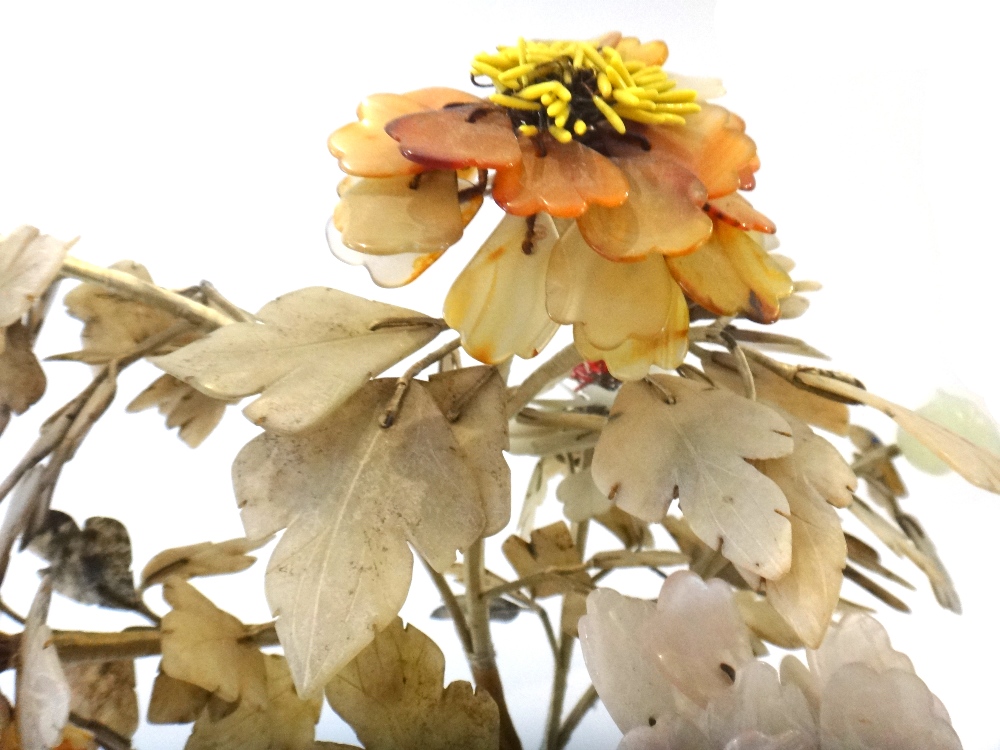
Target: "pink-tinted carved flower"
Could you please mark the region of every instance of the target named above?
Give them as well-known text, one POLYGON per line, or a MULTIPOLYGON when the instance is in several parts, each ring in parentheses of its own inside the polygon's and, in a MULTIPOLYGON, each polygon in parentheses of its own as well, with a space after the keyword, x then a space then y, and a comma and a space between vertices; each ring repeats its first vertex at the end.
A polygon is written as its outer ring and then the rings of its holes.
POLYGON ((350 176, 340 187, 341 201, 332 220, 331 246, 341 259, 367 266, 377 284, 394 287, 413 280, 460 237, 488 191, 507 215, 456 280, 445 301, 445 320, 461 334, 466 350, 482 362, 498 363, 513 355, 534 357, 561 324, 573 324, 575 344, 585 358, 605 361, 612 375, 626 380, 644 376, 651 365, 674 368, 686 354, 690 304, 696 304, 717 315, 744 315, 764 324, 778 319, 780 300, 791 293, 791 281, 764 251, 761 235, 775 232, 773 224, 749 204, 738 191, 752 189, 759 160, 741 119, 663 72, 667 46, 612 34, 595 42, 525 42, 474 58, 473 77, 495 90, 483 100, 449 89, 427 89, 404 95, 378 94, 359 107, 359 120, 334 132, 329 147, 350 176))

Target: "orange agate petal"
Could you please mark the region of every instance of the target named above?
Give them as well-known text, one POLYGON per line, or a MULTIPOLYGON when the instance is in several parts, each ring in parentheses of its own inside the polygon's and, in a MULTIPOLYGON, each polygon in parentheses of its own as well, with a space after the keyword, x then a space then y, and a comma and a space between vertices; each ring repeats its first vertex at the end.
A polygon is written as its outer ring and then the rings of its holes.
POLYGON ((524 359, 535 356, 557 330, 558 324, 550 320, 545 307, 545 276, 557 234, 551 218, 543 214, 534 219, 529 240, 529 219, 511 215, 505 216, 471 261, 457 278, 449 291, 444 304, 444 316, 447 323, 461 334, 463 346, 471 356, 487 364, 497 364, 516 354, 524 359))
POLYGON ((668 258, 669 269, 686 294, 699 305, 718 315, 733 315, 742 312, 753 321, 760 323, 773 323, 780 315, 779 301, 792 293, 792 282, 788 275, 774 262, 749 233, 717 221, 710 239, 693 253, 687 256, 668 258))
POLYGON ((776 230, 774 223, 761 213, 756 210, 744 197, 737 193, 710 200, 706 207, 706 212, 714 219, 718 219, 738 228, 748 231, 756 231, 768 234, 774 234, 776 230))
POLYGON ((699 178, 706 187, 710 199, 732 193, 745 184, 759 164, 754 141, 745 134, 745 125, 742 119, 720 106, 706 103, 698 113, 685 115, 686 124, 682 127, 647 127, 643 131, 655 151, 659 150, 676 159, 699 178))
POLYGON ((629 197, 625 204, 616 208, 593 207, 578 220, 580 230, 590 246, 609 260, 626 260, 643 258, 652 251, 668 255, 690 253, 711 234, 713 224, 703 211, 706 195, 706 189, 692 173, 675 162, 651 150, 626 157, 616 157, 615 161, 628 179, 629 197))
POLYGON ((520 152, 509 118, 502 109, 486 103, 465 105, 407 115, 391 121, 385 126, 385 130, 398 144, 398 149, 405 158, 426 168, 445 169, 459 169, 469 167, 484 169, 499 169, 514 166, 520 159, 520 152))
POLYGON ((535 141, 529 138, 518 138, 521 156, 520 163, 512 168, 499 170, 493 184, 493 198, 507 213, 523 216, 544 212, 559 218, 578 218, 592 205, 609 207, 620 206, 629 196, 628 182, 617 167, 607 158, 574 140, 563 144, 544 134, 541 143, 544 155, 539 155, 535 141))
POLYGON ((358 107, 358 122, 348 124, 333 132, 328 140, 329 151, 339 160, 341 168, 349 174, 365 177, 388 177, 419 173, 424 168, 403 157, 396 142, 384 130, 384 124, 402 115, 422 111, 425 107, 417 101, 406 96, 394 94, 375 94, 365 99, 358 107))
POLYGON ((560 323, 579 323, 586 331, 586 339, 593 346, 601 350, 613 349, 632 337, 648 338, 654 336, 662 329, 670 304, 670 290, 677 286, 671 277, 663 256, 654 253, 643 260, 627 263, 610 261, 597 254, 587 244, 576 227, 571 227, 560 239, 553 251, 547 274, 546 299, 549 316, 560 323))
POLYGON ((661 67, 665 62, 668 56, 668 46, 661 40, 655 40, 644 43, 640 43, 639 39, 635 37, 624 37, 614 46, 624 61, 638 61, 649 66, 661 67))

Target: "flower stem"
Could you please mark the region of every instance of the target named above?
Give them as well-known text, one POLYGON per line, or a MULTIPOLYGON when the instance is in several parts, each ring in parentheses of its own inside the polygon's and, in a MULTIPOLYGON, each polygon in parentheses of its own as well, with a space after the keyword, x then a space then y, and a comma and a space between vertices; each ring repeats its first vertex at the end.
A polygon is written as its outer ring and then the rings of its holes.
POLYGON ((394 392, 380 421, 380 425, 384 428, 391 427, 402 405, 403 399, 413 379, 421 372, 442 359, 455 350, 461 345, 461 339, 455 339, 430 353, 412 365, 397 380, 394 392))
POLYGON ((561 750, 567 745, 572 734, 584 717, 594 706, 599 698, 595 687, 592 683, 571 710, 559 730, 553 750, 561 750))
POLYGON ((64 260, 61 272, 63 276, 97 284, 121 295, 164 311, 204 328, 215 329, 235 322, 230 317, 205 305, 119 270, 101 267, 73 257, 68 257, 64 260))
POLYGON ((473 650, 471 634, 464 611, 444 576, 433 568, 421 554, 419 557, 421 561, 439 592, 453 622, 456 632, 465 652, 469 655, 473 650))
POLYGON ((522 746, 507 708, 490 632, 488 601, 483 595, 484 543, 480 538, 466 551, 464 563, 465 567, 466 599, 472 648, 468 658, 476 687, 487 691, 493 698, 499 709, 500 721, 500 750, 521 750, 522 746))
MULTIPOLYGON (((568 633, 565 619, 567 615, 566 599, 564 595, 561 620, 559 648, 556 658, 550 703, 543 746, 544 750, 553 750, 557 747, 568 680, 576 638, 568 633)), ((573 525, 574 546, 581 560, 584 559, 586 542, 589 529, 589 519, 573 525)))
POLYGON ((575 346, 571 344, 562 350, 527 377, 519 386, 509 389, 507 412, 508 419, 513 417, 539 393, 543 391, 554 381, 560 378, 583 360, 575 346))

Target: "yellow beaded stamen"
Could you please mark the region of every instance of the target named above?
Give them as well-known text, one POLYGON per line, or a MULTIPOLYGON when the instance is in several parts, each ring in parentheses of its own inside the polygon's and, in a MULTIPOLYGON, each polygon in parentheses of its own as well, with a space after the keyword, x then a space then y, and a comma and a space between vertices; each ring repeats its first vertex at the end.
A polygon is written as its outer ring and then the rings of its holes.
POLYGON ((517 127, 523 135, 534 135, 546 128, 558 142, 567 143, 574 137, 584 137, 594 126, 595 114, 601 116, 619 133, 626 133, 626 120, 655 125, 684 125, 684 115, 700 111, 695 90, 677 88, 676 83, 659 67, 636 60, 623 60, 618 50, 607 46, 598 48, 589 42, 563 41, 527 41, 521 38, 516 46, 498 47, 496 53, 479 53, 472 62, 472 75, 489 77, 496 89, 488 98, 495 104, 522 112, 529 121, 517 127))

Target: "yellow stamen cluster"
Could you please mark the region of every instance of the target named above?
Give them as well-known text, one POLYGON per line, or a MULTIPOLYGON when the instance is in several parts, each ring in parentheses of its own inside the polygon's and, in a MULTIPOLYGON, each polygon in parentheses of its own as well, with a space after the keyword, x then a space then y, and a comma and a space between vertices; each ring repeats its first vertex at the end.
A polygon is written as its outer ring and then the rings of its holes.
MULTIPOLYGON (((585 108, 598 113, 619 133, 626 133, 625 120, 657 125, 685 123, 683 115, 700 111, 695 90, 676 88, 676 83, 659 67, 636 60, 623 60, 616 48, 605 46, 598 48, 588 42, 566 41, 525 41, 522 37, 516 46, 498 47, 496 53, 479 53, 472 62, 473 76, 489 76, 497 91, 488 98, 497 105, 524 112, 526 121, 536 112, 540 122, 548 122, 548 132, 561 143, 568 143, 575 135, 582 138, 593 126, 593 118, 580 111, 585 108)), ((526 122, 518 127, 524 135, 535 135, 540 131, 537 125, 526 122)))

